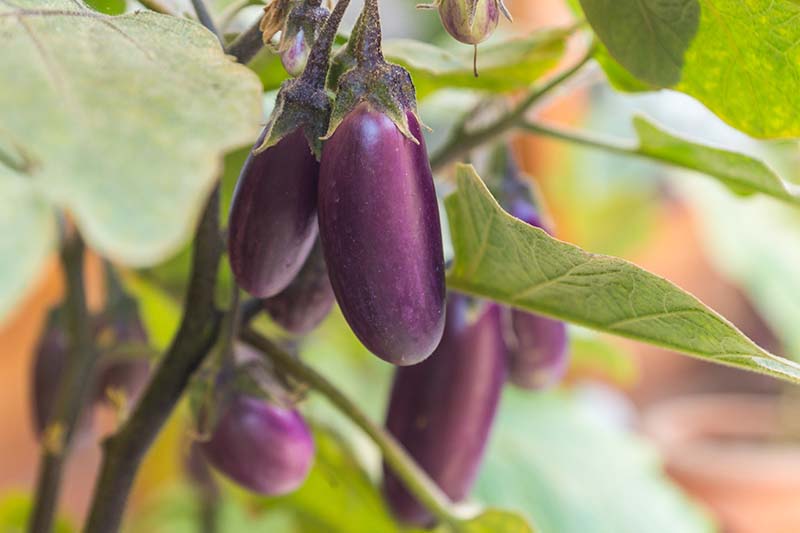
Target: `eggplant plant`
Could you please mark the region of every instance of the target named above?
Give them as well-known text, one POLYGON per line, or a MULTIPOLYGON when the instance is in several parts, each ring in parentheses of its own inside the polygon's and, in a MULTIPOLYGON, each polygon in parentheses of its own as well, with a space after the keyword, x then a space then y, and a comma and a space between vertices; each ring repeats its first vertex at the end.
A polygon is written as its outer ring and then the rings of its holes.
MULTIPOLYGON (((0 531, 201 531, 464 532, 703 532, 736 528, 721 504, 701 513, 684 490, 638 442, 606 417, 587 417, 584 403, 599 387, 610 405, 628 404, 612 376, 621 365, 635 366, 616 336, 767 377, 770 388, 800 384, 791 257, 792 238, 800 192, 774 169, 791 169, 800 131, 797 3, 793 0, 565 1, 437 0, 422 14, 410 3, 363 0, 349 18, 350 0, 289 0, 173 3, 156 0, 18 0, 0 3, 0 71, 11 73, 0 86, 0 317, 33 326, 0 328, 0 347, 31 346, 29 393, 18 410, 33 424, 40 460, 21 503, 0 497, 0 531), (738 287, 722 303, 746 296, 786 347, 784 357, 771 352, 688 291, 620 256, 638 257, 626 243, 644 240, 658 216, 672 229, 704 225, 720 241, 701 249, 738 287), (582 123, 619 132, 617 101, 659 109, 669 128, 638 115, 631 118, 632 142, 581 132, 582 123), (45 319, 26 307, 41 272, 60 278, 54 309, 45 319), (103 455, 94 481, 64 474, 72 451, 93 446, 103 455), (550 20, 552 8, 572 15, 569 22, 533 31, 523 20, 550 20), (4 334, 24 334, 42 322, 37 339, 6 344, 4 334), (100 257, 106 277, 85 266, 100 257), (57 251, 57 274, 42 268, 57 251), (555 97, 571 99, 539 114, 555 97), (676 132, 691 120, 690 139, 676 132), (530 144, 522 134, 554 142, 530 144), (686 111, 704 106, 702 120, 686 111), (766 153, 770 164, 746 153, 766 153), (685 170, 701 176, 681 182, 685 170), (567 153, 553 141, 579 148, 567 153)), ((683 235, 670 257, 701 246, 683 235)), ((21 389, 2 381, 0 395, 21 389)))

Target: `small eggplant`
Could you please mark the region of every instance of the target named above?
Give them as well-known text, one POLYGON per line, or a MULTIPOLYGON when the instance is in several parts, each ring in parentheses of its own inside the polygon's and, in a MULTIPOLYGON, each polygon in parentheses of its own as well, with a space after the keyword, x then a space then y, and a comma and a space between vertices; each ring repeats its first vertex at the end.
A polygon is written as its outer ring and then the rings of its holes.
MULTIPOLYGON (((317 233, 316 216, 316 201, 319 166, 301 129, 297 129, 258 155, 250 154, 240 174, 230 211, 228 249, 231 267, 238 285, 254 296, 262 298, 273 296, 286 288, 299 271, 312 247, 317 233)), ((266 130, 257 142, 256 147, 261 146, 266 130)))
POLYGON ((97 317, 94 329, 95 346, 100 351, 102 358, 97 362, 94 401, 100 403, 110 403, 109 391, 114 390, 123 392, 128 403, 135 403, 148 381, 150 370, 149 358, 147 357, 148 345, 147 333, 137 314, 115 318, 97 317))
MULTIPOLYGON (((442 341, 431 357, 419 365, 400 368, 396 370, 386 422, 386 426, 417 462, 452 500, 458 502, 467 497, 476 476, 495 415, 506 374, 507 359, 502 330, 502 309, 495 303, 487 303, 472 324, 466 320, 466 302, 463 297, 451 295, 447 313, 447 323, 442 341)), ((433 517, 408 491, 390 469, 384 464, 384 495, 393 513, 403 523, 422 527, 433 526, 433 517)))
POLYGON ((317 241, 297 276, 284 291, 273 297, 263 301, 263 306, 273 320, 287 331, 296 335, 304 335, 316 328, 329 313, 333 305, 335 298, 328 276, 321 244, 317 241))
POLYGON ((261 494, 275 496, 289 493, 298 488, 306 478, 313 462, 314 448, 312 435, 306 423, 298 411, 278 406, 259 398, 237 394, 229 402, 209 440, 199 444, 207 459, 214 467, 245 488, 261 494))
POLYGON ((417 142, 405 136, 390 118, 366 101, 359 104, 346 115, 323 147, 318 198, 320 235, 330 278, 336 298, 349 325, 364 345, 377 356, 396 365, 412 365, 427 358, 439 343, 443 331, 445 287, 443 254, 438 207, 431 171, 419 123, 414 113, 406 112, 410 132, 417 142))

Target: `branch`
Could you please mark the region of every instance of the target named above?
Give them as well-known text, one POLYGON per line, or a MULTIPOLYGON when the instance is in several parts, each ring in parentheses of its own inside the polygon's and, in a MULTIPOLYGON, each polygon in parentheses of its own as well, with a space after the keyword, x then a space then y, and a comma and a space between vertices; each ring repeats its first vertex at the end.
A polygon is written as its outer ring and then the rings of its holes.
POLYGON ((243 64, 247 64, 260 51, 263 46, 263 33, 260 27, 260 17, 253 25, 242 33, 238 35, 236 39, 226 48, 226 53, 235 57, 237 61, 243 64))
POLYGON ((385 460, 404 483, 411 493, 441 522, 454 526, 460 524, 460 519, 454 515, 450 509, 451 503, 449 499, 408 454, 392 435, 376 424, 353 402, 323 376, 298 359, 292 356, 250 328, 245 328, 240 335, 243 340, 260 351, 281 369, 308 384, 324 396, 367 434, 380 448, 385 460))
POLYGON ((51 532, 58 499, 63 467, 82 408, 90 395, 92 376, 97 354, 92 345, 91 325, 86 305, 83 276, 84 245, 76 230, 74 235, 66 238, 61 254, 61 259, 66 285, 66 298, 64 304, 69 347, 66 373, 60 381, 53 414, 42 434, 42 451, 33 510, 29 524, 29 531, 35 533, 47 533, 51 532))
POLYGON ((223 39, 214 21, 203 0, 191 0, 199 22, 216 36, 220 43, 224 44, 223 39))
POLYGON ((527 96, 510 110, 492 123, 488 125, 473 131, 466 131, 463 124, 458 125, 454 128, 454 132, 441 148, 430 157, 431 169, 436 172, 466 153, 496 138, 512 128, 519 127, 529 109, 542 98, 576 74, 592 58, 594 51, 594 46, 590 46, 579 61, 573 66, 543 84, 531 89, 527 96))
POLYGON ((118 431, 104 442, 104 456, 85 530, 86 533, 106 533, 118 530, 134 478, 145 453, 151 445, 180 398, 191 376, 215 342, 219 327, 219 316, 214 305, 214 290, 222 249, 219 233, 219 191, 217 187, 210 197, 197 230, 193 252, 191 276, 186 297, 182 322, 168 350, 131 415, 118 431))
POLYGON ((630 143, 624 143, 620 141, 614 141, 597 136, 544 125, 544 124, 527 121, 522 123, 519 127, 525 131, 532 133, 562 140, 584 146, 624 155, 643 157, 650 157, 643 153, 634 145, 630 143))

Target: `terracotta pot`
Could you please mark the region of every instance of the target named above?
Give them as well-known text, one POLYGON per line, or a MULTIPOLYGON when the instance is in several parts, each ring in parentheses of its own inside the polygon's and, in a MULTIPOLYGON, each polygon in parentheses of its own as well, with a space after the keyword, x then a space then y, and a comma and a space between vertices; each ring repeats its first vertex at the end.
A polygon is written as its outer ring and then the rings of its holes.
POLYGON ((668 473, 691 494, 713 512, 725 533, 800 533, 800 439, 789 440, 785 434, 789 414, 776 395, 734 395, 697 395, 668 400, 657 404, 646 411, 644 418, 644 431, 662 448, 668 473))

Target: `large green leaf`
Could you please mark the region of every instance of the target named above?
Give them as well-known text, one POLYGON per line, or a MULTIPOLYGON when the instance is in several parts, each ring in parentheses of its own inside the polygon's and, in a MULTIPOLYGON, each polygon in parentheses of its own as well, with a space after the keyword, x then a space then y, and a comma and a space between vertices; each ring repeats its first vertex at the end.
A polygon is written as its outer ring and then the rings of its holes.
POLYGON ((760 348, 722 317, 670 282, 619 258, 588 253, 574 246, 554 239, 544 232, 510 216, 497 204, 471 166, 461 165, 457 172, 457 190, 445 202, 449 219, 456 259, 448 275, 448 283, 453 288, 591 328, 661 346, 710 361, 771 375, 800 384, 800 365, 772 354, 760 348))
POLYGON ((462 47, 455 51, 445 50, 424 42, 406 39, 386 40, 383 46, 387 59, 409 69, 419 97, 422 98, 437 90, 447 88, 466 88, 496 92, 504 92, 529 86, 558 62, 564 52, 565 40, 570 32, 563 30, 537 32, 526 38, 509 40, 480 46, 478 54, 479 77, 474 77, 472 48, 462 47))
MULTIPOLYGON (((0 3, 0 33, 3 37, 0 71, 10 73, 0 86, 0 158, 21 163, 16 174, 0 173, 0 188, 7 189, 7 180, 21 180, 29 191, 0 196, 0 212, 4 213, 1 234, 25 234, 29 248, 43 249, 52 245, 44 231, 31 232, 6 213, 18 211, 21 194, 43 211, 42 205, 68 212, 90 245, 102 253, 126 264, 152 264, 167 257, 187 241, 205 199, 214 182, 224 151, 253 142, 261 115, 260 84, 254 74, 225 55, 213 35, 194 21, 145 12, 113 17, 97 13, 72 0, 20 0, 14 3, 0 3)), ((16 252, 0 256, 3 269, 21 270, 23 259, 16 252)), ((8 301, 10 295, 3 291, 0 301, 8 301)), ((28 275, 36 271, 27 264, 28 275)), ((24 283, 16 279, 14 289, 24 283)))
POLYGON ((483 466, 474 492, 478 500, 517 509, 532 517, 537 533, 709 533, 714 530, 708 520, 664 475, 661 465, 652 450, 633 437, 599 422, 590 416, 565 394, 534 394, 506 389, 483 466))
POLYGON ((800 25, 795 23, 800 13, 800 3, 792 0, 681 0, 666 2, 659 0, 580 0, 586 17, 613 57, 639 79, 657 87, 674 88, 695 97, 730 124, 753 136, 771 138, 800 136, 800 115, 797 110, 800 99, 800 50, 796 45, 800 37, 800 25))
MULTIPOLYGON (((459 524, 456 533, 534 533, 533 529, 523 517, 515 513, 498 509, 490 508, 482 512, 474 518, 465 521, 459 524)), ((452 531, 452 529, 441 528, 442 532, 448 531, 452 531)))

